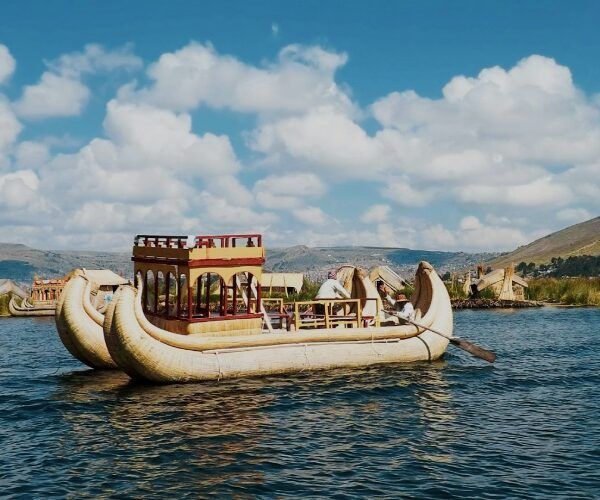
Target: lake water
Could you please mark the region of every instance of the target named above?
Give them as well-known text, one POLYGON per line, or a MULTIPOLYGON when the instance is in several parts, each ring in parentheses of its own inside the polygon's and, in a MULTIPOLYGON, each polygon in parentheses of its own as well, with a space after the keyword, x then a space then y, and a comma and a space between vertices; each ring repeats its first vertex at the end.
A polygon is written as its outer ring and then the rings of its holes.
POLYGON ((599 498, 600 492, 600 309, 566 309, 548 308, 512 311, 460 311, 455 314, 455 333, 498 352, 498 361, 493 367, 451 347, 442 362, 370 368, 201 384, 164 386, 136 385, 120 372, 91 372, 70 357, 58 339, 52 319, 0 319, 0 495, 11 497, 119 497, 294 496, 460 498, 599 498))

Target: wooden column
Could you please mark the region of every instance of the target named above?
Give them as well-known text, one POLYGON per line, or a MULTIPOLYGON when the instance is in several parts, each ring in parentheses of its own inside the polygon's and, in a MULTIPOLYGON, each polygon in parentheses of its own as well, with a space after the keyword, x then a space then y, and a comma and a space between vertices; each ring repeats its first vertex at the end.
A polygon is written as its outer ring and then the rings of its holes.
POLYGON ((181 275, 178 270, 177 281, 176 280, 177 285, 177 297, 176 312, 176 316, 179 318, 181 314, 181 292, 182 286, 181 279, 181 275))
POLYGON ((168 318, 169 316, 170 310, 170 279, 171 273, 167 272, 165 279, 165 317, 168 318))
POLYGON ((210 298, 211 278, 211 274, 207 272, 206 277, 206 292, 205 301, 206 313, 206 317, 210 317, 210 298))
POLYGON ((156 272, 155 275, 154 292, 155 290, 154 305, 154 314, 158 314, 158 272, 156 272))
POLYGON ((237 315, 237 277, 235 274, 232 278, 232 282, 233 288, 232 292, 233 294, 232 298, 233 304, 233 315, 237 315))
POLYGON ((192 322, 193 314, 193 292, 194 294, 193 286, 188 286, 188 321, 192 322))

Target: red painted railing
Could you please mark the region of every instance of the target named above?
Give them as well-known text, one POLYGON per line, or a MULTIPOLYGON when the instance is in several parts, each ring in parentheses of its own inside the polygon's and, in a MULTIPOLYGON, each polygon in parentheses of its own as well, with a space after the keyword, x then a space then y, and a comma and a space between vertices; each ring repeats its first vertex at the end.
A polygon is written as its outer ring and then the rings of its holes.
POLYGON ((193 237, 193 241, 188 241, 189 236, 143 235, 137 235, 134 240, 134 246, 141 247, 166 248, 207 248, 252 247, 262 247, 262 235, 258 234, 228 234, 226 235, 205 235, 193 237))

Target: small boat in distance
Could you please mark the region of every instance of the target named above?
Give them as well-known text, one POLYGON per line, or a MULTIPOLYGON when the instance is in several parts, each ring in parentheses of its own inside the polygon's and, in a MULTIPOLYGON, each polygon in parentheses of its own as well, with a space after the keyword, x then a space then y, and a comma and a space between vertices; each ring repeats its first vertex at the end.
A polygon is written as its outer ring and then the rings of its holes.
POLYGON ((453 322, 449 296, 443 283, 430 264, 422 261, 416 273, 415 288, 412 299, 421 328, 410 324, 403 324, 384 314, 381 299, 367 273, 357 268, 343 268, 343 279, 352 285, 352 298, 295 302, 276 312, 282 327, 275 330, 262 301, 260 285, 265 254, 261 234, 232 234, 213 236, 174 236, 142 235, 135 238, 133 249, 134 270, 138 286, 124 285, 119 287, 107 309, 103 324, 106 347, 114 363, 133 378, 161 383, 188 382, 390 363, 435 360, 445 352, 449 339, 432 332, 428 328, 452 337, 453 322))
POLYGON ((14 316, 54 316, 57 303, 67 281, 67 277, 62 278, 46 279, 36 276, 35 275, 32 285, 30 297, 22 300, 20 304, 17 303, 15 294, 12 296, 9 304, 9 311, 14 316))

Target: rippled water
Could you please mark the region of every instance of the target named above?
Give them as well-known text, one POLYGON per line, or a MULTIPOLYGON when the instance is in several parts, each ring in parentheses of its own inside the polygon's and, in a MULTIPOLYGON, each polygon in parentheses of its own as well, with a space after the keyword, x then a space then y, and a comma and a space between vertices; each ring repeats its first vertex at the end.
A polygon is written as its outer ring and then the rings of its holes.
POLYGON ((545 309, 511 311, 460 311, 455 314, 456 333, 495 350, 500 358, 493 367, 451 347, 442 362, 369 368, 192 385, 161 386, 135 385, 119 372, 93 373, 71 358, 59 342, 52 319, 0 319, 0 493, 7 496, 39 497, 70 496, 170 497, 241 496, 433 497, 526 498, 594 498, 600 494, 600 309, 545 309))

